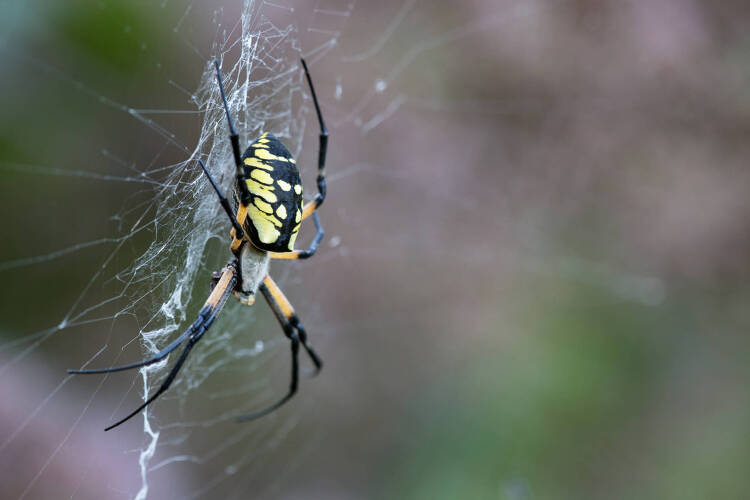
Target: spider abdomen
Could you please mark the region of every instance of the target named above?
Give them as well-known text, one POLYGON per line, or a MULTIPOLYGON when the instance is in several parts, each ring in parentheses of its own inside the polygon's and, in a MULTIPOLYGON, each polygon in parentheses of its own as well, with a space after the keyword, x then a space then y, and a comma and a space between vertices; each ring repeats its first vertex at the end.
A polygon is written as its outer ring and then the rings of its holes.
POLYGON ((244 228, 252 244, 259 249, 274 252, 289 252, 293 250, 301 222, 302 210, 302 186, 296 162, 291 154, 281 141, 272 134, 266 132, 248 147, 242 158, 246 184, 251 196, 248 207, 244 228))

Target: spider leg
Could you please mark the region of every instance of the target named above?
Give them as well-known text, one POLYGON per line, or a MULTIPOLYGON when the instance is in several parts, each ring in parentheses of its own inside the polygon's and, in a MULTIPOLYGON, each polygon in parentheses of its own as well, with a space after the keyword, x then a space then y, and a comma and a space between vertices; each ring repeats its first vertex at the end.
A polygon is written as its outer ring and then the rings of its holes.
POLYGON ((291 381, 288 393, 278 401, 270 406, 262 410, 248 414, 236 417, 234 421, 242 422, 259 418, 272 412, 280 407, 292 398, 297 391, 299 378, 299 365, 298 361, 299 345, 299 338, 292 328, 289 332, 285 332, 291 341, 292 365, 291 381))
POLYGON ((300 250, 289 252, 269 252, 272 259, 300 260, 309 258, 316 252, 317 248, 324 236, 324 232, 316 211, 322 204, 326 196, 325 163, 326 159, 328 139, 328 133, 325 125, 309 71, 306 62, 303 57, 301 60, 310 89, 319 123, 320 128, 319 141, 318 174, 317 181, 318 189, 318 193, 313 200, 305 204, 302 210, 301 222, 313 215, 313 218, 317 232, 309 248, 305 250, 300 250))
POLYGON ((78 370, 72 369, 66 370, 70 374, 96 374, 109 373, 123 371, 150 365, 160 361, 182 344, 183 341, 189 337, 205 323, 207 317, 211 312, 210 306, 204 306, 198 314, 198 318, 187 330, 171 343, 151 358, 146 360, 126 365, 100 369, 94 369, 78 370))
MULTIPOLYGON (((214 59, 214 64, 216 71, 217 79, 223 104, 227 118, 230 131, 230 140, 232 147, 234 157, 238 180, 244 180, 244 174, 242 166, 239 142, 239 136, 237 133, 232 121, 227 102, 223 84, 223 79, 219 64, 218 59, 214 59)), ((242 190, 243 202, 249 201, 249 194, 246 187, 243 189, 241 185, 240 189, 242 190), (247 199, 244 198, 247 193, 247 199)))
POLYGON ((320 127, 319 140, 318 169, 317 183, 318 189, 318 193, 312 201, 305 205, 302 214, 302 221, 308 217, 321 206, 326 196, 325 164, 326 160, 328 140, 328 132, 325 126, 319 104, 311 77, 305 60, 302 57, 301 61, 310 90, 320 127))
POLYGON ((237 278, 234 266, 228 266, 224 271, 217 284, 201 309, 196 320, 175 340, 151 358, 131 364, 99 369, 92 369, 80 370, 70 369, 66 371, 70 374, 99 374, 123 371, 150 365, 159 362, 178 347, 187 339, 194 335, 203 327, 207 328, 206 324, 210 325, 223 306, 223 295, 233 291, 237 278))
POLYGON ((269 252, 271 260, 272 259, 301 260, 306 259, 314 255, 318 247, 324 236, 324 231, 317 212, 313 212, 313 218, 316 228, 316 234, 308 249, 304 250, 297 250, 290 252, 269 252))
POLYGON ((186 360, 188 355, 194 346, 211 326, 216 317, 221 311, 229 296, 234 290, 237 280, 237 273, 235 265, 229 265, 224 270, 221 277, 208 298, 197 320, 181 335, 166 348, 149 360, 129 365, 97 370, 69 370, 69 373, 80 374, 105 373, 124 370, 152 364, 162 359, 187 339, 188 341, 180 356, 159 389, 134 411, 124 418, 105 428, 105 431, 111 430, 130 419, 152 402, 168 389, 186 360))
POLYGON ((176 377, 192 349, 210 327, 216 317, 222 309, 229 296, 233 291, 237 278, 236 268, 233 266, 228 266, 225 270, 219 282, 212 292, 207 303, 211 302, 213 306, 211 312, 200 325, 191 334, 186 345, 177 361, 158 390, 136 409, 125 417, 103 429, 106 431, 110 430, 124 423, 137 414, 146 407, 168 389, 176 377))
POLYGON ((267 275, 259 289, 263 294, 280 323, 285 335, 291 340, 292 367, 290 387, 287 394, 274 404, 262 410, 237 417, 236 421, 241 422, 259 418, 275 410, 291 399, 297 391, 299 380, 299 363, 298 356, 300 343, 309 355, 315 367, 313 374, 318 374, 323 364, 320 358, 308 342, 306 332, 295 313, 293 308, 280 289, 270 276, 267 275))
POLYGON ((223 85, 223 79, 219 64, 218 59, 214 59, 214 64, 221 97, 230 130, 230 138, 236 169, 236 183, 240 192, 239 195, 239 205, 236 217, 232 217, 231 213, 228 212, 232 220, 233 230, 231 235, 232 239, 231 248, 232 252, 238 252, 244 238, 244 233, 241 228, 244 223, 246 218, 248 205, 251 199, 251 195, 247 186, 242 162, 238 135, 232 121, 223 85))
POLYGON ((193 347, 202 336, 210 325, 204 326, 200 329, 198 334, 190 338, 178 360, 158 390, 136 409, 125 417, 107 427, 103 430, 108 431, 124 423, 137 414, 157 398, 169 388, 193 347))
POLYGON ((313 375, 317 374, 321 369, 323 364, 320 358, 309 343, 307 338, 307 334, 295 312, 293 307, 280 288, 270 276, 266 276, 263 283, 259 289, 263 294, 285 332, 290 328, 296 330, 300 341, 311 359, 315 367, 313 375))
POLYGON ((300 341, 311 359, 315 369, 310 373, 305 374, 311 376, 316 376, 320 371, 322 369, 323 363, 318 355, 309 343, 307 339, 307 334, 298 318, 296 316, 290 320, 291 324, 297 331, 300 341))
POLYGON ((197 160, 209 181, 219 198, 220 204, 228 216, 233 227, 235 236, 240 240, 244 238, 244 233, 241 224, 232 212, 228 201, 208 171, 204 163, 201 159, 197 160))

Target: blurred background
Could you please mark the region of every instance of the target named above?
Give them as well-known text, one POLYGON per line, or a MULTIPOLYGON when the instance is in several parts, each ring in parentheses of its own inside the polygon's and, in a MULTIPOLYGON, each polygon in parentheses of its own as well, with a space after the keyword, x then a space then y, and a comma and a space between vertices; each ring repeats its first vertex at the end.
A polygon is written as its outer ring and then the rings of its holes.
MULTIPOLYGON (((750 207, 750 7, 745 2, 540 0, 263 2, 166 0, 159 2, 99 1, 8 3, 0 23, 0 205, 2 209, 0 325, 0 498, 496 498, 509 500, 547 498, 747 498, 750 443, 749 347, 750 207), (163 237, 194 205, 167 177, 212 124, 193 99, 210 60, 220 52, 237 57, 241 15, 292 29, 290 48, 278 57, 292 66, 301 53, 308 58, 331 136, 328 160, 329 196, 320 214, 328 237, 315 259, 273 267, 326 364, 319 378, 303 380, 298 397, 264 420, 238 426, 222 417, 261 407, 283 394, 288 382, 288 345, 264 303, 250 310, 231 301, 171 393, 153 406, 147 425, 140 416, 106 435, 101 429, 140 404, 145 384, 139 373, 70 378, 64 369, 135 361, 145 356, 139 332, 159 327, 157 313, 168 298, 154 283, 172 279, 181 262, 174 256, 141 273, 131 267, 156 241, 183 250, 187 240, 163 237)), ((318 132, 308 99, 293 100, 288 135, 311 193, 318 132)), ((227 260, 227 225, 220 219, 195 271, 195 290, 177 322, 184 328, 201 305, 210 273, 227 260)), ((239 42, 275 45, 265 23, 239 42)), ((305 95, 298 72, 284 80, 305 95)))

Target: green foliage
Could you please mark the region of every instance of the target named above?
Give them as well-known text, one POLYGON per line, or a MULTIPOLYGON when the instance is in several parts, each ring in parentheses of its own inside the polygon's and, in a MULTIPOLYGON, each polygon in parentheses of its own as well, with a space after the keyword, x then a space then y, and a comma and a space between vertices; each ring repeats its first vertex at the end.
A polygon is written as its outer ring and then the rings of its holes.
POLYGON ((119 1, 78 8, 74 5, 66 5, 60 12, 60 16, 57 20, 57 27, 61 38, 82 52, 84 56, 126 76, 143 66, 144 60, 142 48, 150 46, 156 37, 153 31, 155 27, 146 15, 146 11, 127 1, 119 1))
POLYGON ((750 457, 747 439, 741 446, 732 442, 746 419, 736 417, 735 408, 720 408, 695 417, 671 414, 661 402, 674 397, 673 392, 694 390, 681 374, 680 345, 696 335, 690 321, 689 306, 654 308, 598 297, 589 290, 567 290, 567 300, 537 300, 534 309, 526 313, 516 333, 489 331, 483 354, 466 367, 435 384, 428 400, 419 402, 417 423, 404 429, 401 439, 406 445, 400 460, 385 467, 382 498, 438 499, 609 498, 707 498, 719 490, 724 498, 741 498, 742 485, 724 480, 744 477, 736 468, 750 457), (678 417, 685 427, 672 427, 678 417), (433 412, 437 418, 423 418, 433 412))

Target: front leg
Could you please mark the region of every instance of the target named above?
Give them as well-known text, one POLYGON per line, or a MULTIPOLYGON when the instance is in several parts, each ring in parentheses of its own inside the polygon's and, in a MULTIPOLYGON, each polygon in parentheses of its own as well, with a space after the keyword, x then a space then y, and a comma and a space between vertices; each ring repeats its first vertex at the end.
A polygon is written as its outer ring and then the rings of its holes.
POLYGON ((303 209, 302 220, 306 219, 320 207, 324 201, 326 196, 326 189, 325 166, 327 153, 328 139, 328 132, 324 122, 315 90, 306 62, 302 59, 302 63, 310 90, 320 127, 319 137, 318 162, 318 172, 317 181, 318 193, 313 200, 306 205, 303 209))

